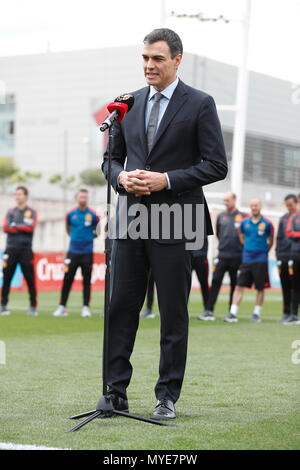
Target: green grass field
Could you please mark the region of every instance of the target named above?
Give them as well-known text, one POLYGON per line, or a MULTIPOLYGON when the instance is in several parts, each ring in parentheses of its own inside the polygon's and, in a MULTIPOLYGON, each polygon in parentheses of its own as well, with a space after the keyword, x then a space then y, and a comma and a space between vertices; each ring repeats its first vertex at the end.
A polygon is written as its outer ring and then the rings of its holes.
MULTIPOLYGON (((240 313, 240 323, 226 325, 222 320, 227 308, 227 293, 222 293, 216 309, 217 322, 207 324, 196 320, 195 315, 201 311, 200 295, 193 291, 190 301, 190 327, 188 363, 182 395, 176 406, 178 415, 176 428, 161 427, 122 418, 94 421, 76 433, 65 433, 75 422, 66 419, 70 415, 94 408, 102 390, 100 374, 103 318, 99 316, 103 303, 103 294, 94 292, 92 305, 94 316, 90 319, 83 319, 79 316, 81 297, 80 293, 72 293, 68 308, 71 315, 67 318, 53 318, 51 314, 58 300, 58 293, 40 293, 38 318, 27 317, 27 294, 13 292, 10 303, 11 317, 0 317, 0 339, 6 342, 7 365, 0 365, 0 442, 8 442, 76 449, 149 449, 300 449, 300 366, 292 363, 292 342, 300 338, 300 326, 283 326, 277 323, 281 315, 280 292, 268 292, 261 325, 249 323, 253 302, 253 294, 248 291, 240 313)), ((128 393, 130 409, 133 413, 149 416, 155 401, 153 389, 157 376, 159 349, 159 318, 141 321, 133 356, 134 374, 128 393)))

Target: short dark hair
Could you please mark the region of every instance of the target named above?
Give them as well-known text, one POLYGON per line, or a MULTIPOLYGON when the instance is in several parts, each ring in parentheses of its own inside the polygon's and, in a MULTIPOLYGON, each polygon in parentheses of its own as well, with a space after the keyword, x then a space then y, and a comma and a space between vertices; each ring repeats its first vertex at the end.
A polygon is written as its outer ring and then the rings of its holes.
POLYGON ((81 188, 77 191, 76 196, 80 193, 88 193, 88 190, 85 188, 81 188))
POLYGON ((297 202, 297 197, 296 195, 291 193, 292 194, 287 194, 289 195, 285 196, 284 201, 286 201, 290 199, 292 199, 296 204, 297 202))
POLYGON ((144 41, 143 39, 144 44, 152 44, 159 41, 164 41, 168 44, 171 54, 172 59, 179 54, 183 54, 183 47, 182 42, 178 34, 172 30, 167 28, 159 28, 155 29, 145 36, 144 41))
POLYGON ((22 190, 24 194, 24 195, 28 196, 29 192, 27 188, 25 186, 21 186, 21 185, 17 187, 15 191, 22 190))

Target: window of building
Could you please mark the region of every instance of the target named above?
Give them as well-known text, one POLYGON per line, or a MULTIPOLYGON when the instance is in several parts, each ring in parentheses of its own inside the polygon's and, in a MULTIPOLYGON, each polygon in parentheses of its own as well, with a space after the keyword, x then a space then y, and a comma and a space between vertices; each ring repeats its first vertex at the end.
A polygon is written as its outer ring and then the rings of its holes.
POLYGON ((15 145, 15 97, 12 93, 5 96, 4 103, 0 103, 0 156, 8 157, 12 156, 12 151, 15 145))
MULTIPOLYGON (((244 174, 244 179, 249 182, 273 184, 291 187, 292 188, 300 188, 300 146, 292 145, 289 143, 258 136, 247 135, 245 149, 244 174)), ((233 135, 231 131, 223 130, 224 142, 228 161, 231 162, 232 156, 233 135)))

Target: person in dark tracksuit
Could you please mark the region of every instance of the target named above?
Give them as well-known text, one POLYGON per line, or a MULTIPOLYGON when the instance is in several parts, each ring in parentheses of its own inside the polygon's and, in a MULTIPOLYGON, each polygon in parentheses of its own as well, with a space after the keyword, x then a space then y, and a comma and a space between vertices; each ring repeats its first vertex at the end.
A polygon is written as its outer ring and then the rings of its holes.
POLYGON ((291 314, 285 324, 300 324, 300 320, 298 318, 298 311, 300 303, 300 211, 299 211, 292 215, 291 215, 288 221, 286 231, 287 236, 291 239, 291 256, 292 284, 292 297, 291 314))
POLYGON ((198 320, 215 320, 213 312, 215 306, 225 273, 228 272, 230 277, 230 286, 229 307, 230 307, 234 290, 236 285, 237 275, 238 270, 241 263, 242 251, 243 248, 239 238, 239 231, 240 225, 246 214, 238 210, 236 206, 236 195, 230 192, 224 195, 224 203, 226 210, 218 215, 216 225, 216 234, 219 240, 218 257, 214 260, 212 284, 209 296, 204 313, 197 316, 198 320))
POLYGON ((53 314, 56 317, 62 317, 67 316, 66 306, 68 298, 78 267, 80 267, 83 275, 83 305, 81 315, 83 317, 90 317, 91 313, 89 307, 91 287, 91 279, 93 263, 93 241, 96 235, 96 228, 100 219, 93 210, 88 207, 88 191, 85 189, 80 189, 77 194, 77 198, 78 207, 70 211, 66 217, 66 228, 71 238, 68 252, 65 261, 64 269, 65 273, 63 283, 61 294, 60 304, 53 314))
POLYGON ((207 304, 209 297, 209 292, 210 292, 208 279, 209 273, 209 268, 207 256, 208 246, 208 241, 206 237, 202 248, 198 250, 191 250, 192 264, 192 270, 195 270, 201 289, 203 304, 205 311, 207 308, 207 304))
POLYGON ((37 295, 35 283, 34 262, 34 258, 32 248, 32 242, 34 230, 37 222, 37 212, 27 205, 28 193, 27 187, 22 186, 18 186, 15 191, 16 207, 9 209, 5 217, 3 225, 3 229, 7 234, 7 239, 6 248, 3 257, 3 283, 1 295, 1 304, 0 315, 9 315, 10 313, 7 307, 8 303, 11 282, 17 266, 19 263, 27 284, 30 298, 30 307, 28 311, 28 315, 34 316, 38 315, 36 308, 37 304, 37 295))
POLYGON ((276 246, 276 253, 283 298, 283 316, 280 323, 286 323, 289 319, 291 314, 291 310, 293 286, 293 281, 291 273, 293 269, 293 261, 291 258, 291 252, 292 240, 287 236, 286 231, 287 226, 290 216, 297 212, 297 196, 293 194, 288 194, 284 200, 288 212, 280 218, 278 228, 276 246))

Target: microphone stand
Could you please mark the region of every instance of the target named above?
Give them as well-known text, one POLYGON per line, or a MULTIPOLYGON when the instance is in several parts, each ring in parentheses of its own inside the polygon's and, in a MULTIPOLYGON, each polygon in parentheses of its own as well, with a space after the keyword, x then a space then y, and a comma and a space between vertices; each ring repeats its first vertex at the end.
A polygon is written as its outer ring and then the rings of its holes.
POLYGON ((176 426, 176 424, 156 420, 132 414, 114 409, 111 397, 108 391, 107 380, 107 374, 108 366, 107 362, 108 352, 108 343, 109 339, 108 335, 109 327, 110 288, 111 282, 111 241, 109 237, 110 230, 111 186, 112 147, 113 133, 113 122, 109 127, 108 147, 107 151, 108 157, 107 190, 107 237, 105 243, 105 262, 106 266, 105 281, 104 306, 104 319, 103 342, 102 370, 103 394, 96 405, 96 409, 72 416, 69 418, 74 420, 82 418, 86 418, 67 432, 74 432, 81 428, 96 418, 110 418, 115 415, 144 422, 162 426, 176 426))

